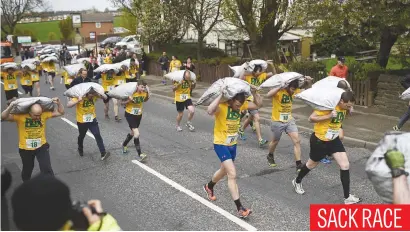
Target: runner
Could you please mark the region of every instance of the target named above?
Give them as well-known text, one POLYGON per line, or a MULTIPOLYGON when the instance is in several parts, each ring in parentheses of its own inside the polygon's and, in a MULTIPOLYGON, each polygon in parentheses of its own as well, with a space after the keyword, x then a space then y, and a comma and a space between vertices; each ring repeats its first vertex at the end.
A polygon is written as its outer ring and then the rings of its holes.
MULTIPOLYGON (((114 87, 115 81, 115 75, 113 70, 109 70, 108 72, 97 75, 95 79, 102 79, 102 86, 104 87, 105 91, 105 93, 107 93, 112 90, 115 86, 114 87)), ((104 102, 104 107, 105 117, 108 121, 109 119, 109 113, 108 115, 109 109, 109 102, 111 98, 107 95, 107 99, 102 101, 104 102)), ((115 119, 118 123, 121 120, 118 116, 118 104, 117 100, 113 98, 112 100, 114 105, 114 109, 115 119)))
POLYGON ((179 133, 183 129, 180 127, 180 123, 183 117, 184 109, 188 109, 189 113, 188 116, 188 120, 186 124, 186 126, 190 131, 194 131, 195 129, 191 121, 194 115, 195 111, 195 109, 192 102, 190 94, 191 89, 194 89, 196 84, 191 80, 191 76, 189 71, 185 71, 184 76, 184 78, 181 83, 175 82, 174 81, 173 90, 175 93, 175 97, 174 99, 176 103, 176 107, 178 114, 176 119, 177 125, 176 124, 176 129, 179 133))
POLYGON ((344 146, 339 137, 339 131, 345 118, 347 112, 353 104, 355 100, 352 92, 345 92, 341 95, 341 99, 334 111, 323 111, 315 110, 309 118, 310 122, 314 123, 314 133, 312 133, 310 140, 310 152, 309 159, 306 164, 303 165, 297 177, 292 182, 295 192, 299 194, 304 194, 305 192, 302 186, 302 179, 314 168, 319 164, 321 159, 325 157, 329 154, 333 155, 334 158, 340 167, 340 176, 343 188, 344 198, 344 204, 354 204, 360 202, 361 200, 350 193, 350 182, 349 161, 344 146))
MULTIPOLYGON (((71 99, 66 106, 69 108, 76 106, 76 118, 79 132, 78 141, 78 151, 80 156, 84 156, 83 147, 83 142, 86 134, 89 129, 94 136, 101 154, 101 160, 105 160, 110 156, 110 152, 106 152, 102 137, 101 136, 98 124, 96 117, 95 108, 95 102, 100 97, 96 94, 88 94, 85 96, 71 99)), ((83 71, 86 72, 86 70, 83 71)))
POLYGON ((28 66, 25 66, 22 71, 23 72, 19 72, 20 78, 20 83, 25 92, 26 95, 28 96, 32 96, 33 86, 32 78, 32 74, 28 66))
POLYGON ((33 86, 36 90, 37 92, 37 96, 40 96, 40 75, 38 69, 38 67, 41 65, 37 65, 35 71, 31 71, 32 81, 33 86))
POLYGON ((3 82, 5 91, 6 99, 8 102, 8 104, 19 97, 18 94, 17 76, 18 72, 15 69, 11 68, 7 68, 4 73, 2 70, 1 74, 1 78, 3 82))
POLYGON ((112 54, 110 52, 104 59, 104 64, 112 64, 113 62, 112 58, 112 54))
POLYGON ((62 74, 62 78, 64 79, 64 83, 67 90, 71 87, 72 86, 70 86, 74 78, 75 77, 69 76, 69 75, 67 71, 64 71, 62 74))
POLYGON ((50 87, 51 90, 55 90, 54 83, 54 79, 56 75, 56 72, 55 63, 52 61, 48 62, 47 63, 47 70, 48 80, 51 86, 50 87))
MULTIPOLYGON (((244 139, 244 131, 250 123, 252 121, 255 128, 255 129, 259 145, 261 147, 267 144, 268 141, 262 138, 259 120, 260 120, 259 110, 251 110, 253 111, 249 111, 249 115, 250 115, 245 121, 242 127, 239 131, 240 136, 244 139)), ((264 72, 261 65, 256 65, 251 75, 244 76, 244 78, 243 79, 253 86, 258 87, 266 80, 272 76, 273 76, 273 74, 264 72)), ((247 100, 252 101, 252 96, 247 100)))
POLYGON ((129 143, 132 138, 134 138, 134 142, 138 155, 136 158, 141 162, 147 157, 146 154, 142 153, 141 150, 139 136, 139 127, 142 117, 143 107, 143 103, 149 101, 149 93, 146 89, 146 82, 142 80, 138 81, 138 86, 136 92, 131 96, 130 96, 128 100, 121 102, 126 106, 125 113, 125 117, 129 125, 131 132, 127 136, 125 140, 122 145, 124 154, 128 152, 127 144, 129 143))
POLYGON ((238 187, 236 181, 236 169, 234 163, 236 156, 237 141, 238 135, 238 130, 241 110, 255 110, 262 105, 262 99, 252 86, 253 102, 246 101, 244 93, 238 94, 232 99, 225 103, 221 103, 222 95, 221 95, 210 104, 207 111, 209 115, 215 115, 214 134, 214 148, 217 155, 221 162, 221 167, 213 176, 210 182, 203 187, 209 200, 213 201, 217 200, 214 194, 214 187, 216 183, 226 176, 228 177, 228 187, 238 211, 238 216, 242 218, 246 218, 252 213, 251 209, 248 209, 242 206, 240 200, 238 187))
POLYGON ((179 60, 178 60, 177 56, 172 56, 172 61, 170 63, 169 72, 172 72, 180 70, 180 69, 182 65, 181 61, 179 60))
POLYGON ((126 77, 126 83, 131 82, 135 82, 137 81, 138 65, 136 63, 134 58, 131 58, 130 61, 130 69, 125 71, 126 77))
POLYGON ((49 150, 50 145, 47 143, 46 136, 46 123, 47 119, 57 117, 64 115, 64 108, 59 99, 57 98, 53 98, 53 102, 59 106, 54 112, 43 112, 41 105, 37 104, 32 105, 29 113, 23 114, 10 114, 15 105, 14 101, 2 112, 1 117, 2 121, 12 121, 16 122, 19 136, 19 153, 23 163, 22 174, 23 181, 30 180, 34 166, 34 160, 36 156, 40 168, 40 172, 45 174, 54 175, 51 165, 49 150))
MULTIPOLYGON (((276 167, 277 165, 274 159, 274 152, 279 142, 283 132, 287 133, 291 139, 294 145, 294 153, 296 164, 296 170, 299 171, 302 165, 301 160, 301 153, 300 140, 297 126, 294 119, 291 114, 292 109, 293 97, 297 94, 304 90, 299 88, 299 80, 294 80, 285 88, 275 88, 269 91, 267 95, 268 98, 272 98, 272 103, 271 130, 273 134, 273 138, 269 145, 269 153, 267 156, 268 162, 271 167, 276 167)), ((306 77, 305 85, 307 84, 311 84, 312 78, 306 77)))

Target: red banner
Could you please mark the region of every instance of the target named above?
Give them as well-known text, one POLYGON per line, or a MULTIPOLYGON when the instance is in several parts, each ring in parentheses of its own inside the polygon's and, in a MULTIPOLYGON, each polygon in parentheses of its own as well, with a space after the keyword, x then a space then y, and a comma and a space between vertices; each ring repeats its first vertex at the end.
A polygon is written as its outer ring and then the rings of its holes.
POLYGON ((313 205, 310 206, 310 230, 313 231, 388 231, 410 231, 410 205, 390 205, 386 204, 372 205, 357 204, 353 205, 335 205, 329 204, 313 205))

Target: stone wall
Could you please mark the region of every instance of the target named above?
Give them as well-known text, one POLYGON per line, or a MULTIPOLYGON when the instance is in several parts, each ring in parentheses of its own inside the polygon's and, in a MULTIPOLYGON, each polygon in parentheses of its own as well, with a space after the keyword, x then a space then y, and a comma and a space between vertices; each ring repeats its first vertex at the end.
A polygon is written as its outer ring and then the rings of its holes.
POLYGON ((402 112, 408 105, 408 101, 401 100, 399 97, 405 89, 401 86, 400 81, 404 77, 393 75, 385 74, 381 74, 378 79, 377 86, 377 90, 375 100, 374 102, 376 107, 390 111, 398 112, 402 112))

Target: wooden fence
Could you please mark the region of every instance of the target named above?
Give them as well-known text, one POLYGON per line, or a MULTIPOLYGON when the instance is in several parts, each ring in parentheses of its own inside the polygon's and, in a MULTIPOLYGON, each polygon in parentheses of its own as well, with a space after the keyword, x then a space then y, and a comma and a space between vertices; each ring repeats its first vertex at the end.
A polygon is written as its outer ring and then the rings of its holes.
MULTIPOLYGON (((233 74, 228 65, 224 64, 218 65, 200 64, 196 64, 195 67, 196 67, 195 72, 198 77, 199 81, 211 84, 217 80, 221 78, 232 76, 233 74)), ((366 80, 354 80, 354 75, 350 74, 347 80, 350 84, 355 95, 356 101, 355 105, 364 106, 371 106, 373 103, 372 91, 376 91, 371 88, 371 83, 370 78, 366 80)), ((159 63, 150 61, 148 65, 148 74, 158 76, 162 76, 162 72, 161 67, 159 63)), ((307 76, 311 76, 315 82, 328 76, 324 71, 317 72, 307 71, 301 71, 299 72, 307 76)))

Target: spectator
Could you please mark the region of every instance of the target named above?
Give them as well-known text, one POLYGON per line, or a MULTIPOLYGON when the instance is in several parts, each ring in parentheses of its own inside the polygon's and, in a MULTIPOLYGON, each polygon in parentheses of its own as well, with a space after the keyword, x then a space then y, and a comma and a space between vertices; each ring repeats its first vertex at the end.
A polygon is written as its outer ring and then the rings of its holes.
POLYGON ((348 75, 348 68, 345 64, 345 58, 341 56, 339 58, 338 56, 338 61, 336 65, 333 67, 332 68, 329 74, 329 76, 334 76, 346 79, 348 75))
MULTIPOLYGON (((169 59, 167 55, 166 56, 166 52, 163 52, 162 56, 160 57, 158 61, 161 65, 161 67, 163 75, 164 77, 167 73, 167 72, 169 65, 169 59)), ((166 83, 165 76, 162 82, 165 86, 166 83)))
POLYGON ((141 65, 142 69, 141 69, 143 73, 142 74, 143 78, 146 75, 148 63, 148 58, 144 50, 142 49, 141 65))
POLYGON ((87 72, 87 77, 91 79, 93 79, 94 75, 94 70, 99 67, 98 63, 97 62, 97 58, 95 57, 91 57, 93 58, 89 58, 91 59, 91 63, 89 65, 88 63, 87 72))
POLYGON ((410 189, 408 184, 407 177, 409 173, 405 171, 405 158, 403 153, 399 151, 395 150, 390 150, 384 155, 386 163, 391 170, 393 186, 393 204, 410 204, 410 189))
POLYGON ((108 231, 120 231, 121 229, 118 225, 116 220, 109 214, 105 213, 99 200, 92 200, 83 205, 75 204, 74 206, 71 200, 69 187, 57 178, 41 174, 19 186, 14 192, 12 196, 13 219, 18 229, 25 231, 57 231, 61 230, 65 231, 69 230, 108 231), (84 216, 87 220, 86 225, 82 225, 82 219, 84 216), (90 208, 93 208, 96 212, 94 215, 90 208))
POLYGON ((20 52, 21 60, 24 61, 25 57, 25 52, 23 47, 21 47, 20 52))
MULTIPOLYGON (((400 131, 403 126, 410 118, 410 102, 409 100, 409 105, 407 110, 404 114, 400 119, 398 124, 392 128, 394 129, 392 130, 399 131, 400 131)), ((406 89, 410 88, 410 74, 406 75, 402 82, 401 81, 402 86, 406 89)))

